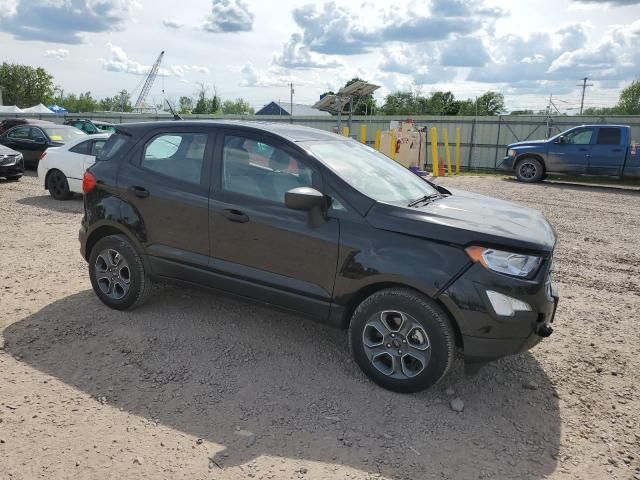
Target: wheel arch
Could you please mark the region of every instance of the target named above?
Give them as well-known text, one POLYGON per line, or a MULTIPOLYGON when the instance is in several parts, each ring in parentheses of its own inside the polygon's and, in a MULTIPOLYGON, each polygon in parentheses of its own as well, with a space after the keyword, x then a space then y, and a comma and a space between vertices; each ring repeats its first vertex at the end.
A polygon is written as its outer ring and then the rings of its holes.
POLYGON ((148 267, 142 246, 134 236, 119 225, 111 223, 104 223, 92 230, 90 234, 88 235, 85 248, 85 259, 88 261, 90 257, 92 249, 99 240, 107 236, 114 235, 121 235, 125 236, 136 250, 143 260, 145 267, 148 267))
POLYGON ((52 167, 47 170, 44 181, 44 186, 47 191, 49 188, 48 183, 50 176, 53 172, 59 172, 67 178, 66 174, 63 171, 56 167, 52 167))
POLYGON ((437 304, 447 316, 454 330, 456 347, 463 348, 463 337, 459 326, 454 316, 444 303, 437 298, 431 296, 425 292, 418 289, 413 286, 397 282, 384 281, 370 284, 363 287, 352 295, 344 309, 342 319, 342 328, 348 329, 353 314, 357 307, 368 297, 379 291, 392 288, 401 288, 411 290, 421 295, 425 296, 437 304))

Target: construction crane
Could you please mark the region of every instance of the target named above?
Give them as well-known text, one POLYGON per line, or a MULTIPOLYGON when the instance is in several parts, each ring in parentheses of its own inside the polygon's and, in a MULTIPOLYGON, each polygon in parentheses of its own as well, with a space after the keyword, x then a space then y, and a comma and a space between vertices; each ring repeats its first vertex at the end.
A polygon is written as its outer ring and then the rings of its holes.
POLYGON ((136 102, 133 109, 134 112, 143 112, 150 109, 145 107, 146 98, 153 85, 158 73, 165 51, 162 51, 154 63, 146 79, 136 102))

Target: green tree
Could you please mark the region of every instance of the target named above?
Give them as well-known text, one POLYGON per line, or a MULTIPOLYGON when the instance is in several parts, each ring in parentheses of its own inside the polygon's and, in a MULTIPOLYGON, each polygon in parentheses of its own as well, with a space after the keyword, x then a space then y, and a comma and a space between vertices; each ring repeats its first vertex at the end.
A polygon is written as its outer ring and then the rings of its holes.
POLYGON ((636 80, 623 90, 620 95, 618 104, 616 109, 619 114, 628 115, 640 115, 640 80, 636 80))
POLYGON ((36 68, 24 65, 14 64, 3 62, 0 68, 0 86, 4 87, 3 96, 4 103, 8 105, 16 105, 21 108, 31 107, 39 103, 47 104, 52 100, 54 92, 53 87, 53 76, 42 68, 36 68))
POLYGON ((484 92, 484 94, 477 98, 477 110, 479 116, 492 116, 501 114, 505 110, 504 97, 501 93, 490 91, 484 92))
POLYGON ((198 83, 197 99, 196 104, 192 111, 195 114, 213 114, 221 112, 221 100, 216 91, 215 86, 213 87, 214 93, 212 97, 208 97, 209 88, 202 82, 198 83))
POLYGON ((429 100, 429 114, 436 115, 457 115, 460 107, 459 103, 455 101, 455 98, 452 92, 443 92, 439 91, 432 94, 429 100))
POLYGON ((386 96, 385 101, 381 108, 382 112, 387 115, 408 115, 416 113, 418 102, 412 92, 408 91, 397 91, 386 96))
POLYGON ((250 115, 254 113, 254 110, 247 101, 241 98, 239 98, 234 101, 230 100, 227 100, 222 103, 222 112, 225 114, 235 114, 242 115, 246 114, 250 115))
POLYGON ((181 96, 179 99, 179 113, 184 114, 188 114, 192 112, 193 108, 193 100, 191 97, 185 96, 181 96))

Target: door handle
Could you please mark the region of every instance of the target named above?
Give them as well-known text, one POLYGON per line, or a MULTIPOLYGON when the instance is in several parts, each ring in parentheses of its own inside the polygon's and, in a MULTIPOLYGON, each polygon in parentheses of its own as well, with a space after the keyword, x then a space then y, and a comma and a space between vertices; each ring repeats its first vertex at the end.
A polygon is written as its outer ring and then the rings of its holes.
POLYGON ((226 218, 231 221, 240 223, 244 223, 249 221, 249 217, 241 211, 234 209, 225 209, 220 213, 226 218))
POLYGON ((132 186, 128 188, 135 196, 141 198, 145 198, 149 196, 150 192, 146 189, 142 187, 138 186, 132 186))

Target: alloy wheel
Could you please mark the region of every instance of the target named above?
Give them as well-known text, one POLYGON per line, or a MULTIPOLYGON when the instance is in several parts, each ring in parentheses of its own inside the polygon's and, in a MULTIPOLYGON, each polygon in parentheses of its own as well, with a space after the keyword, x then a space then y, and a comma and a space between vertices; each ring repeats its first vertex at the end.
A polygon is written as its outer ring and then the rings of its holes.
POLYGON ((520 173, 522 177, 527 179, 531 179, 535 177, 537 173, 537 168, 535 164, 530 162, 524 162, 520 167, 520 173))
POLYGON ((66 193, 65 182, 65 177, 61 174, 57 172, 54 172, 50 174, 48 181, 48 187, 50 191, 53 195, 57 197, 62 196, 66 193))
POLYGON ((394 310, 386 310, 377 313, 370 318, 365 325, 362 338, 365 352, 367 357, 373 366, 381 373, 392 378, 399 379, 413 378, 418 375, 427 367, 431 354, 431 346, 429 337, 420 323, 413 317, 406 313, 394 310))
POLYGON ((101 291, 110 298, 116 300, 122 299, 128 292, 130 288, 131 276, 131 272, 128 264, 124 257, 117 251, 113 249, 106 249, 98 254, 95 263, 95 279, 101 291))

